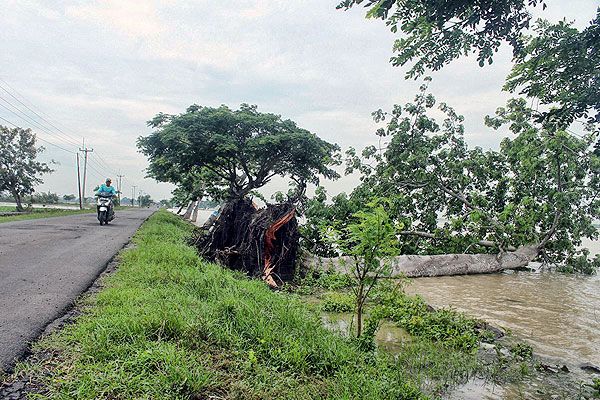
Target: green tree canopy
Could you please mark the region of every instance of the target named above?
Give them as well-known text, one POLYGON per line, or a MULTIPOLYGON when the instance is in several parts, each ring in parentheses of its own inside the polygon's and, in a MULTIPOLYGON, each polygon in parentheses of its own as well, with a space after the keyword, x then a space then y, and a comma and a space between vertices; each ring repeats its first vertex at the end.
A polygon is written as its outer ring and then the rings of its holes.
POLYGON ((511 250, 520 246, 534 245, 553 261, 564 261, 572 256, 583 237, 596 238, 598 233, 592 222, 600 216, 600 200, 596 197, 600 187, 600 159, 593 151, 594 133, 581 138, 559 129, 552 129, 533 122, 531 110, 524 99, 510 100, 506 107, 499 108, 496 117, 487 117, 487 124, 495 128, 507 123, 514 136, 504 138, 498 151, 469 148, 464 140, 463 118, 443 102, 437 108, 446 116, 441 123, 429 115, 436 109, 436 100, 423 87, 413 103, 395 107, 391 113, 374 112, 375 121, 386 124, 376 132, 388 143, 382 148, 371 146, 358 155, 353 149, 348 152, 348 170, 361 170, 363 182, 347 201, 342 198, 333 203, 344 206, 341 211, 326 213, 316 207, 308 209, 316 215, 349 214, 347 208, 359 205, 369 196, 391 198, 389 212, 404 228, 399 234, 404 238, 402 251, 406 253, 429 254, 467 251, 478 252, 511 250))
POLYGON ((529 27, 531 16, 526 7, 541 4, 545 7, 543 0, 462 0, 442 1, 420 0, 397 1, 393 0, 344 0, 337 7, 346 9, 362 4, 368 9, 367 17, 383 19, 393 32, 401 32, 403 36, 395 41, 394 48, 395 55, 390 61, 396 66, 414 62, 406 77, 418 77, 428 70, 438 70, 450 62, 462 56, 476 54, 480 66, 492 62, 493 55, 503 42, 508 42, 513 48, 515 56, 522 48, 521 31, 529 27))
POLYGON ((0 126, 0 192, 5 191, 9 192, 13 197, 17 205, 17 210, 22 212, 23 208, 22 203, 24 196, 32 194, 36 185, 42 183, 41 175, 52 172, 48 165, 36 160, 37 156, 45 149, 42 147, 36 147, 36 138, 30 129, 15 128, 11 128, 0 126))
POLYGON ((301 186, 310 183, 318 184, 320 176, 335 178, 339 175, 330 167, 337 163, 336 158, 339 147, 325 141, 308 131, 297 126, 294 121, 282 119, 279 115, 258 112, 257 106, 242 104, 237 111, 224 106, 216 108, 192 105, 184 113, 177 115, 158 114, 148 125, 156 129, 150 136, 138 138, 138 146, 149 159, 148 175, 158 180, 175 183, 189 191, 200 185, 215 199, 227 199, 242 198, 252 191, 265 185, 276 175, 289 177, 301 186))
POLYGON ((589 117, 589 122, 600 122, 600 7, 596 17, 585 30, 580 31, 564 21, 554 24, 541 20, 537 22, 534 35, 524 37, 525 47, 515 58, 516 63, 507 79, 504 89, 513 92, 517 90, 528 97, 538 99, 542 104, 551 106, 550 111, 540 112, 537 118, 540 122, 553 123, 563 128, 569 126, 576 118, 589 117), (595 111, 595 114, 589 115, 589 111, 595 111))
POLYGON ((150 206, 153 202, 153 200, 150 195, 146 194, 138 197, 138 202, 141 208, 142 207, 146 207, 150 206))

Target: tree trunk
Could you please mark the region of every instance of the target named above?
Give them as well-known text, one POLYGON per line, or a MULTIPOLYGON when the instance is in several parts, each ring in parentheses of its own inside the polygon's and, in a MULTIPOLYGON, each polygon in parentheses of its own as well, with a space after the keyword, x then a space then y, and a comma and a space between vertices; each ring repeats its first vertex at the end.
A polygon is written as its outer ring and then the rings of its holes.
POLYGON ((22 205, 22 200, 20 195, 17 191, 13 191, 13 193, 12 193, 16 203, 16 211, 20 212, 24 211, 24 209, 22 205))
POLYGON ((357 337, 360 337, 362 334, 362 321, 363 307, 364 301, 363 297, 364 289, 362 281, 359 285, 357 297, 357 337))
POLYGON ((197 220, 200 204, 200 199, 198 199, 191 216, 190 221, 195 223, 197 220))
MULTIPOLYGON (((391 277, 405 276, 410 277, 425 277, 459 275, 480 274, 500 272, 504 270, 523 268, 536 258, 540 250, 537 245, 519 247, 515 252, 505 252, 497 254, 454 254, 432 255, 407 255, 397 256, 392 259, 391 277)), ((332 270, 343 273, 348 273, 347 268, 352 263, 350 257, 321 258, 313 255, 309 255, 304 258, 303 262, 306 266, 326 270, 332 270)))
POLYGON ((189 220, 191 217, 193 211, 194 205, 195 207, 196 201, 194 200, 192 200, 189 205, 183 217, 184 219, 189 220))

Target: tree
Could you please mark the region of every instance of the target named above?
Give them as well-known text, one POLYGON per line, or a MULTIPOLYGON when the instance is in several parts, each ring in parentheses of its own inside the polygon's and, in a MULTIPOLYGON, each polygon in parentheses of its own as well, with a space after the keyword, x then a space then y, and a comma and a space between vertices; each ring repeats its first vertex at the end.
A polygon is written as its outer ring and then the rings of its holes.
POLYGON ((177 115, 158 114, 148 125, 156 129, 151 135, 138 139, 138 147, 149 159, 148 175, 160 181, 167 181, 177 185, 176 195, 180 201, 195 199, 207 194, 214 200, 225 200, 214 227, 210 227, 197 241, 198 248, 207 257, 218 261, 234 269, 241 270, 253 275, 260 275, 271 286, 276 286, 275 277, 285 278, 293 276, 298 240, 296 213, 296 203, 303 198, 307 183, 318 184, 321 177, 333 179, 339 176, 332 166, 338 163, 338 146, 327 142, 289 120, 283 120, 279 115, 258 112, 257 106, 242 104, 237 111, 224 106, 215 108, 192 105, 184 113, 177 115), (285 203, 272 205, 263 210, 258 210, 249 197, 276 176, 291 178, 295 190, 285 203))
POLYGON ((589 117, 589 123, 600 122, 600 7, 596 16, 587 28, 580 32, 564 21, 554 24, 541 20, 537 22, 534 35, 522 37, 525 44, 523 49, 515 58, 516 63, 507 79, 504 89, 512 92, 516 91, 528 97, 538 99, 540 103, 553 108, 535 115, 539 122, 556 125, 561 128, 567 128, 576 118, 589 117), (589 116, 589 111, 595 111, 595 115, 589 116))
POLYGON ((335 178, 339 175, 328 166, 335 164, 334 154, 340 149, 304 129, 300 128, 292 120, 284 120, 278 115, 258 112, 257 106, 242 104, 238 110, 232 110, 225 106, 215 108, 192 105, 182 115, 159 114, 147 124, 157 130, 150 135, 139 139, 138 146, 149 159, 148 175, 158 180, 183 185, 193 182, 203 185, 206 191, 215 199, 242 199, 252 191, 265 185, 275 176, 287 176, 301 184, 319 182, 319 176, 335 178))
MULTIPOLYGON (((492 58, 502 42, 508 42, 513 48, 513 59, 515 63, 503 90, 520 93, 552 108, 548 111, 537 112, 535 116, 539 123, 551 123, 564 130, 577 118, 589 117, 588 122, 600 122, 600 8, 588 27, 580 32, 565 21, 553 24, 543 20, 536 21, 535 35, 523 35, 523 30, 528 29, 532 17, 526 9, 541 4, 545 7, 543 0, 466 0, 446 2, 435 2, 420 0, 403 1, 385 0, 363 0, 368 9, 367 17, 383 19, 393 32, 401 31, 405 36, 395 41, 394 50, 398 54, 391 59, 392 65, 399 66, 414 61, 414 65, 407 73, 407 77, 420 77, 427 70, 438 70, 455 59, 473 53, 477 53, 480 67, 492 63, 492 58), (595 116, 588 113, 595 110, 595 116)), ((337 7, 347 9, 364 2, 361 0, 345 0, 337 7)))
POLYGON ((356 301, 357 333, 358 338, 362 335, 363 318, 364 308, 373 288, 381 277, 389 274, 390 265, 389 258, 398 254, 398 243, 392 221, 381 204, 369 203, 366 210, 355 213, 352 217, 352 222, 347 222, 341 231, 330 225, 326 231, 338 250, 349 259, 347 267, 350 271, 354 281, 353 290, 356 301))
MULTIPOLYGON (((496 116, 487 118, 488 125, 495 128, 507 123, 515 136, 503 140, 499 151, 484 151, 479 148, 469 149, 464 140, 463 118, 442 102, 437 108, 447 116, 441 124, 428 115, 436 105, 434 97, 427 93, 425 84, 413 103, 395 107, 390 114, 379 111, 374 114, 375 120, 387 124, 376 133, 388 142, 385 148, 367 147, 360 156, 350 150, 348 170, 361 170, 363 182, 358 193, 361 198, 370 187, 372 197, 391 197, 390 215, 405 227, 400 233, 403 252, 409 254, 428 254, 478 252, 503 253, 520 249, 532 259, 540 255, 547 261, 556 263, 571 259, 583 237, 597 239, 598 233, 592 222, 600 216, 600 202, 597 198, 600 176, 600 159, 593 151, 594 133, 580 138, 562 130, 535 123, 525 100, 515 99, 508 102, 507 107, 499 108, 496 116)), ((489 270, 503 268, 500 264, 489 264, 489 270)))
POLYGON ((42 183, 41 175, 53 172, 46 163, 36 161, 37 156, 45 149, 42 147, 35 147, 36 138, 30 129, 15 128, 11 128, 0 126, 0 191, 8 191, 13 197, 17 205, 17 211, 23 211, 23 204, 22 203, 24 196, 33 194, 35 185, 42 183))
POLYGON ((140 206, 141 207, 146 207, 150 206, 153 202, 153 201, 150 195, 146 194, 147 195, 142 195, 138 197, 138 203, 140 206))
POLYGON ((417 77, 423 75, 426 70, 438 70, 450 62, 462 56, 476 54, 480 66, 492 63, 493 56, 503 42, 508 42, 513 48, 514 55, 518 55, 524 45, 520 36, 521 31, 528 28, 531 16, 526 7, 541 4, 545 8, 544 0, 463 0, 439 2, 424 0, 397 1, 393 0, 344 0, 337 7, 347 9, 363 3, 368 10, 367 18, 383 19, 394 33, 400 31, 404 36, 396 41, 393 48, 396 53, 391 59, 391 63, 396 66, 401 66, 414 61, 414 64, 407 73, 407 77, 417 77))
POLYGON ((159 205, 162 207, 167 208, 171 208, 173 207, 173 203, 172 200, 164 199, 163 199, 159 201, 159 205))
POLYGON ((31 202, 33 203, 44 204, 56 204, 59 202, 59 198, 57 194, 49 191, 47 193, 45 192, 37 193, 31 197, 31 202))

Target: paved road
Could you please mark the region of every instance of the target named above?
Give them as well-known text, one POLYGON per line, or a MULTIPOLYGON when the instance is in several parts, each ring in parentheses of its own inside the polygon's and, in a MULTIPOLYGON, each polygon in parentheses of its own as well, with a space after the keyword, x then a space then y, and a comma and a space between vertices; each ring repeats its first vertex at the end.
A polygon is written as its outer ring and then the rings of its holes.
POLYGON ((80 293, 87 289, 106 266, 110 260, 126 243, 153 210, 144 209, 133 211, 118 211, 116 219, 107 226, 100 226, 94 213, 6 223, 0 223, 0 371, 11 367, 15 359, 23 355, 29 343, 40 335, 47 325, 66 311, 80 293))

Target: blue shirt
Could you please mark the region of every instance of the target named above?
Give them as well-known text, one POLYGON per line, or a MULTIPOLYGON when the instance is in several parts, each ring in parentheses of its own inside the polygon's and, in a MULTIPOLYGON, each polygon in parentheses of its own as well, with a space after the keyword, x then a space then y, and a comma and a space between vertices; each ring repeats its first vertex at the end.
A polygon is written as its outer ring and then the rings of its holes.
POLYGON ((110 187, 105 184, 102 184, 99 188, 97 192, 97 194, 108 194, 117 195, 117 193, 116 189, 112 186, 110 186, 110 187))

